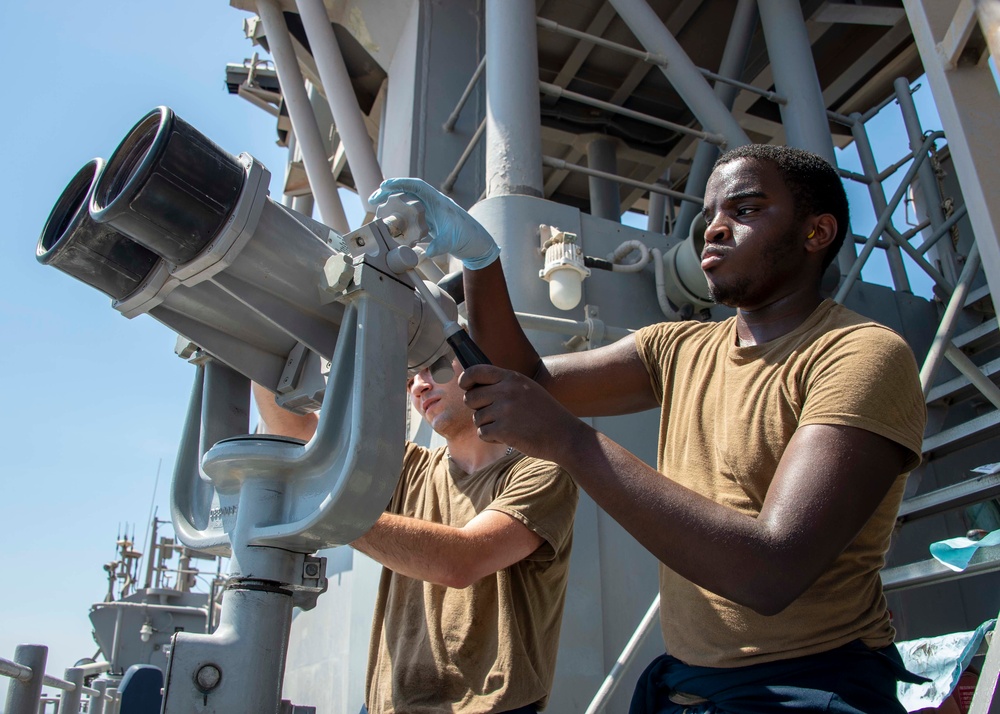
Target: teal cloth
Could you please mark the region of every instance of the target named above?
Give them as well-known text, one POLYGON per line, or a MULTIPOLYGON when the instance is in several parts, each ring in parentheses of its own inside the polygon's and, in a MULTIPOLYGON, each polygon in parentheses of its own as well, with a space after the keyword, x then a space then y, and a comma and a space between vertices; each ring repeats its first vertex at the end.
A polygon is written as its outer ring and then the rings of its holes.
POLYGON ((930 545, 930 552, 933 557, 952 570, 960 572, 965 569, 978 549, 985 547, 991 547, 1000 545, 1000 528, 988 534, 980 540, 974 540, 964 537, 959 537, 935 542, 930 545))

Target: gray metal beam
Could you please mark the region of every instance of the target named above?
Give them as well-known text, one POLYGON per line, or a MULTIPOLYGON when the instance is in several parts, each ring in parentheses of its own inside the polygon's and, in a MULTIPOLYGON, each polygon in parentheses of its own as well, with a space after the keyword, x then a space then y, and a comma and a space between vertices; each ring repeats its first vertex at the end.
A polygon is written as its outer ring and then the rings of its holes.
POLYGON ((996 118, 1000 115, 1000 96, 988 66, 977 64, 946 68, 937 51, 937 45, 948 32, 959 5, 959 0, 903 0, 904 5, 949 145, 959 183, 969 211, 969 218, 980 252, 986 277, 993 295, 1000 295, 1000 165, 995 159, 996 118))
POLYGON ((347 219, 337 191, 337 186, 329 167, 318 125, 306 91, 303 77, 292 45, 292 41, 280 7, 275 0, 257 0, 257 8, 265 31, 293 128, 300 146, 313 195, 318 205, 322 221, 331 227, 344 233, 349 231, 347 219))
POLYGON ((318 68, 324 90, 337 130, 340 135, 363 209, 368 213, 372 210, 367 201, 368 196, 377 189, 383 178, 365 122, 350 80, 349 74, 322 0, 295 0, 318 68))
MULTIPOLYGON (((737 79, 742 76, 750 43, 758 21, 756 0, 739 0, 729 32, 719 68, 720 75, 737 79)), ((703 194, 710 174, 719 153, 717 147, 702 141, 696 150, 686 185, 686 193, 703 194)), ((675 237, 687 237, 692 220, 703 206, 687 202, 682 202, 674 230, 675 237)), ((738 92, 738 88, 718 82, 714 88, 715 93, 726 108, 731 110, 738 92)))
MULTIPOLYGON (((836 166, 836 159, 824 101, 813 58, 810 38, 806 28, 800 3, 790 0, 770 0, 759 3, 760 15, 777 92, 789 100, 779 107, 788 144, 820 155, 836 166)), ((847 275, 854 263, 856 252, 852 242, 845 241, 836 259, 841 275, 847 275)))
MULTIPOLYGON (((617 222, 621 220, 620 190, 617 182, 591 174, 588 178, 590 201, 590 212, 593 216, 617 222)), ((594 139, 588 144, 588 166, 592 169, 609 174, 617 174, 617 141, 613 138, 601 136, 594 139)))
POLYGON ((609 0, 646 50, 666 57, 668 64, 660 67, 665 76, 698 119, 707 130, 724 136, 729 148, 751 142, 732 114, 714 93, 700 72, 677 41, 650 7, 644 0, 609 0))

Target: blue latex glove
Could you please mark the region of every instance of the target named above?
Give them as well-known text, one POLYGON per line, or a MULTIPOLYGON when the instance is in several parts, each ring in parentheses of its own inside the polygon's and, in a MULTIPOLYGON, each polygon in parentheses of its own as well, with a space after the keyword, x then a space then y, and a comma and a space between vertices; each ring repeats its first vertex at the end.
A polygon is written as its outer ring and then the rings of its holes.
POLYGON ((428 258, 448 253, 460 260, 467 269, 476 270, 486 267, 498 258, 501 250, 487 231, 470 215, 456 203, 422 180, 414 178, 394 178, 385 180, 369 198, 369 203, 374 206, 384 203, 391 194, 402 193, 423 202, 431 240, 425 252, 428 258))

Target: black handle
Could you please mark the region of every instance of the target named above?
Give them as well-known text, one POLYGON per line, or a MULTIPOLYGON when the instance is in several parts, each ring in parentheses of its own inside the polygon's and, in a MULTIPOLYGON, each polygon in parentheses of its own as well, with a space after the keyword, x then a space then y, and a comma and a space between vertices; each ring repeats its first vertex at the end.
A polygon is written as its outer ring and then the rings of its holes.
POLYGON ((492 364, 483 352, 467 333, 463 330, 460 330, 447 337, 447 341, 453 350, 463 368, 467 368, 479 364, 492 364))

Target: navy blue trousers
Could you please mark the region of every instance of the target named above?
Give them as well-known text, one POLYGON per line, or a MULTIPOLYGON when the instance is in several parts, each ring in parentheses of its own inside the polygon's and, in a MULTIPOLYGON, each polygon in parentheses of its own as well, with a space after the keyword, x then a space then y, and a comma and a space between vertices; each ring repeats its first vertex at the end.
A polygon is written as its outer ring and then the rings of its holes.
MULTIPOLYGON (((537 714, 538 712, 537 708, 533 705, 529 705, 517 709, 506 712, 503 714, 537 714)), ((368 710, 364 704, 361 709, 360 714, 368 714, 368 710)))
POLYGON ((830 651, 793 659, 734 668, 715 668, 690 666, 668 655, 663 655, 654 660, 641 675, 632 698, 629 714, 764 714, 777 711, 793 711, 801 713, 826 712, 837 714, 906 714, 896 695, 896 681, 921 682, 926 680, 907 671, 894 645, 878 650, 870 650, 858 640, 830 651), (669 700, 670 692, 680 692, 709 700, 705 703, 679 704, 669 700))

